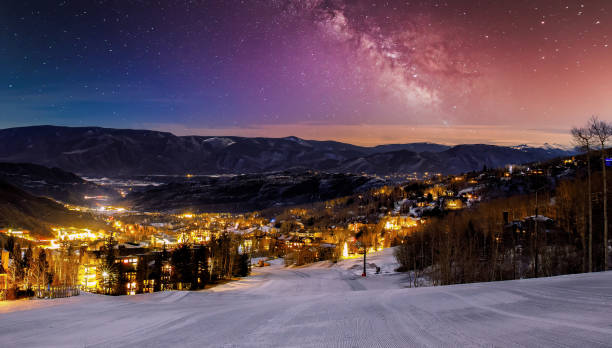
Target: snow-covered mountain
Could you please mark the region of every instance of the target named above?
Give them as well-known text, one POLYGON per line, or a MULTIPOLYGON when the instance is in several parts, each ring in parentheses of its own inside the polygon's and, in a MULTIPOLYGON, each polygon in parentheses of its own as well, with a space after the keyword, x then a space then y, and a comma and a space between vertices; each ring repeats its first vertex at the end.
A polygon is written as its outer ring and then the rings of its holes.
POLYGON ((0 130, 0 161, 7 162, 33 163, 58 168, 88 176, 109 176, 151 174, 187 174, 258 173, 284 170, 297 167, 334 172, 373 173, 381 174, 431 171, 445 173, 453 173, 480 169, 485 165, 495 167, 511 163, 521 163, 544 160, 570 154, 565 150, 551 147, 545 148, 521 147, 517 148, 477 144, 452 146, 427 143, 398 144, 363 147, 339 142, 306 140, 295 137, 277 138, 261 138, 194 136, 176 136, 170 133, 146 130, 114 129, 94 127, 32 126, 0 130))

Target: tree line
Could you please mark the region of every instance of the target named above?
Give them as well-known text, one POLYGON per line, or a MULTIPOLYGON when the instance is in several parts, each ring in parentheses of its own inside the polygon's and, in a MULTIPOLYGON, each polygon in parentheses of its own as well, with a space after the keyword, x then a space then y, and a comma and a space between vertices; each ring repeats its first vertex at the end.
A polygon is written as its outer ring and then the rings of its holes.
POLYGON ((125 294, 130 283, 136 283, 138 289, 134 292, 173 290, 193 290, 204 289, 207 285, 235 277, 243 277, 249 275, 251 270, 251 261, 249 251, 244 248, 243 238, 235 234, 223 233, 204 244, 182 243, 169 251, 164 245, 162 250, 148 252, 138 256, 138 261, 135 270, 131 263, 125 264, 120 262, 121 256, 116 241, 112 235, 105 241, 105 245, 99 251, 100 266, 97 272, 97 277, 101 292, 112 295, 120 295, 125 294))
POLYGON ((8 262, 0 265, 6 273, 9 282, 7 298, 12 299, 35 296, 43 297, 46 290, 52 287, 72 287, 78 284, 78 255, 71 245, 64 243, 55 253, 43 248, 28 245, 27 248, 16 241, 11 235, 0 247, 9 253, 8 262))
POLYGON ((402 271, 409 271, 413 287, 428 283, 438 285, 514 279, 608 270, 610 263, 608 229, 608 218, 609 210, 607 202, 606 147, 612 133, 612 125, 593 116, 585 127, 571 129, 573 137, 585 154, 577 159, 579 163, 572 177, 552 178, 544 184, 536 185, 526 194, 500 198, 481 203, 474 208, 450 213, 430 219, 427 224, 422 225, 412 234, 404 238, 394 253, 402 271))
POLYGON ((589 120, 585 126, 572 128, 571 133, 574 143, 581 149, 586 152, 587 170, 587 182, 586 189, 587 195, 586 199, 587 203, 588 223, 588 272, 593 271, 593 242, 594 236, 593 207, 592 158, 593 150, 598 148, 601 167, 601 195, 602 199, 601 210, 603 220, 598 227, 601 227, 603 244, 602 242, 600 248, 603 248, 603 269, 607 270, 609 266, 608 233, 608 214, 607 201, 608 197, 607 186, 606 153, 606 147, 612 135, 612 124, 593 116, 589 120))

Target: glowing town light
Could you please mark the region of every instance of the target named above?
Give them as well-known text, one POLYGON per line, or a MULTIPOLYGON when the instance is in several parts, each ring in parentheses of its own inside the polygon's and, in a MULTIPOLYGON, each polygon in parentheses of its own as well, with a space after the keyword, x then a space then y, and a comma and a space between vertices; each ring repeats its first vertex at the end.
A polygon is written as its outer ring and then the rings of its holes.
POLYGON ((343 248, 342 254, 343 258, 348 258, 349 254, 348 253, 348 246, 346 242, 345 241, 343 248))
POLYGON ((385 229, 390 230, 398 229, 396 225, 392 222, 391 221, 387 221, 385 224, 385 229))

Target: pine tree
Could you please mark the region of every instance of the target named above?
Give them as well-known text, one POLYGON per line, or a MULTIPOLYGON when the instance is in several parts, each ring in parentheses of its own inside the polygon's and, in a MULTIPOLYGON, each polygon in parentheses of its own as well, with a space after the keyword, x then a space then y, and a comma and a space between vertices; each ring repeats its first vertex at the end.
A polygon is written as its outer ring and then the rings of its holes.
POLYGON ((245 277, 249 275, 251 270, 250 263, 250 257, 247 252, 242 254, 238 254, 235 256, 236 260, 235 262, 237 266, 234 272, 234 276, 243 277, 245 277))
POLYGON ((178 284, 180 283, 181 290, 187 284, 191 285, 192 281, 192 263, 191 250, 187 244, 181 244, 172 252, 171 263, 175 271, 173 275, 173 281, 178 284))
POLYGON ((154 282, 154 291, 156 292, 161 290, 162 274, 163 258, 163 254, 158 252, 155 255, 154 264, 153 269, 150 275, 150 280, 151 278, 154 282))
POLYGON ((123 289, 120 288, 120 270, 118 267, 116 262, 115 247, 117 243, 112 234, 106 239, 103 251, 104 253, 104 263, 99 271, 97 276, 99 283, 102 284, 104 292, 107 293, 119 294, 123 289))
POLYGON ((207 246, 198 246, 194 251, 192 255, 193 258, 192 263, 192 269, 193 273, 192 282, 192 289, 203 289, 205 286, 209 278, 208 269, 208 256, 209 254, 207 246))

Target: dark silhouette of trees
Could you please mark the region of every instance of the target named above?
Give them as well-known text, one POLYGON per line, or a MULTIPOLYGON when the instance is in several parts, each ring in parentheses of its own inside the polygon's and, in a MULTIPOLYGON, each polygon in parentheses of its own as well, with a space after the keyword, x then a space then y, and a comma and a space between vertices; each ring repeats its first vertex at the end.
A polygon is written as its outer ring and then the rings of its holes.
POLYGON ((604 270, 608 270, 608 264, 609 260, 608 253, 608 223, 607 200, 607 180, 606 165, 605 161, 606 157, 606 146, 612 134, 612 125, 606 122, 601 120, 594 115, 589 121, 589 128, 595 139, 599 144, 600 155, 602 168, 603 198, 603 236, 604 258, 604 270))
POLYGON ((115 247, 117 242, 112 234, 106 239, 105 244, 101 250, 104 256, 103 259, 103 263, 97 271, 97 279, 99 284, 102 284, 105 294, 122 294, 125 287, 122 287, 121 274, 119 267, 115 261, 117 260, 115 247))
POLYGON ((203 289, 208 282, 209 278, 208 263, 209 252, 207 247, 203 246, 197 246, 192 251, 192 261, 191 263, 193 272, 192 281, 192 289, 203 289))
POLYGON ((588 272, 592 272, 593 266, 592 248, 593 230, 592 196, 591 169, 591 151, 593 143, 593 134, 589 128, 580 128, 574 127, 571 131, 573 140, 577 146, 586 152, 587 164, 587 192, 588 214, 588 272))
POLYGON ((434 285, 441 285, 526 278, 538 276, 549 276, 581 272, 588 269, 588 251, 585 244, 586 219, 587 211, 580 179, 563 181, 554 192, 548 187, 538 192, 537 204, 535 194, 505 197, 481 203, 475 208, 450 212, 442 216, 429 219, 427 223, 419 226, 415 232, 405 237, 395 251, 395 256, 400 266, 399 270, 408 272, 413 287, 426 281, 434 285), (537 206, 538 214, 533 213, 537 206))
POLYGON ((186 289, 190 287, 192 283, 193 273, 193 269, 191 251, 187 244, 181 244, 172 252, 171 259, 171 264, 173 268, 172 281, 177 285, 179 290, 186 289))

